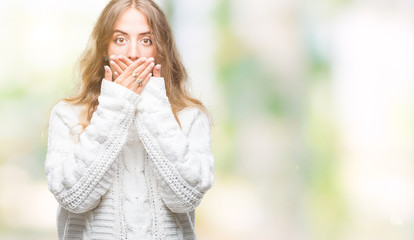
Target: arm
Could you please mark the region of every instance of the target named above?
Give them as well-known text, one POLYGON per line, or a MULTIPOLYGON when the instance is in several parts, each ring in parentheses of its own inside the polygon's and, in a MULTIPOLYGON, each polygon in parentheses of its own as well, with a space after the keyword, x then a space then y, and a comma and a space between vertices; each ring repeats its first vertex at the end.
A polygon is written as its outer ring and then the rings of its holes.
POLYGON ((82 213, 94 208, 99 204, 101 196, 105 194, 111 184, 116 171, 115 159, 126 141, 129 127, 132 121, 135 110, 134 106, 140 101, 138 95, 120 85, 103 79, 101 87, 101 94, 98 99, 99 104, 91 119, 90 123, 80 135, 79 140, 71 132, 73 125, 78 122, 78 117, 67 103, 61 102, 52 110, 49 127, 48 148, 45 165, 46 174, 49 188, 63 208, 76 213, 82 213))
POLYGON ((173 115, 165 90, 164 82, 163 78, 152 78, 148 83, 141 95, 141 100, 137 106, 138 113, 135 122, 139 135, 150 158, 156 167, 157 177, 160 183, 158 187, 160 195, 167 207, 174 212, 188 212, 194 210, 201 200, 204 194, 212 185, 214 180, 213 169, 214 159, 211 151, 210 126, 208 116, 197 108, 191 108, 183 110, 181 121, 182 130, 173 115))

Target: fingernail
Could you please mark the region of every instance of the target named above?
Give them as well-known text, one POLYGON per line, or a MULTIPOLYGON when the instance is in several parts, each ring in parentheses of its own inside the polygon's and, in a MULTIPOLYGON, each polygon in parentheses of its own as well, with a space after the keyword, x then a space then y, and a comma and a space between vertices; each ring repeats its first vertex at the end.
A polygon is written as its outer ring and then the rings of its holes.
POLYGON ((115 55, 111 55, 110 58, 111 59, 115 59, 116 56, 115 55))
POLYGON ((154 66, 155 64, 156 63, 152 62, 151 61, 150 66, 154 66))
POLYGON ((113 73, 116 75, 118 75, 118 73, 116 72, 113 73))
POLYGON ((149 73, 149 76, 152 76, 152 73, 149 73))
POLYGON ((155 67, 158 69, 160 69, 161 68, 161 64, 159 64, 155 67))
POLYGON ((111 60, 110 63, 112 66, 113 64, 114 66, 115 62, 111 60))
POLYGON ((147 59, 149 61, 154 61, 154 58, 152 57, 147 59))

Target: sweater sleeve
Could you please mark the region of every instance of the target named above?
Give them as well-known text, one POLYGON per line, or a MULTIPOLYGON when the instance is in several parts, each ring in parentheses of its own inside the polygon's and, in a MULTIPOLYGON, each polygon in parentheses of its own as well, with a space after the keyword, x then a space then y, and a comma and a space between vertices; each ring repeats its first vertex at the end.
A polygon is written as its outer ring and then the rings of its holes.
POLYGON ((45 166, 46 175, 49 188, 63 208, 75 213, 81 213, 93 209, 99 204, 101 196, 105 194, 111 184, 116 171, 115 159, 125 143, 128 132, 128 128, 132 122, 135 111, 135 105, 140 101, 140 96, 118 84, 103 79, 101 87, 101 93, 98 99, 99 104, 91 119, 90 123, 81 134, 72 132, 77 126, 80 131, 78 115, 74 110, 75 106, 62 102, 58 103, 51 112, 49 127, 48 144, 45 166))
POLYGON ((163 78, 151 78, 141 95, 142 100, 138 103, 137 108, 138 111, 135 122, 138 132, 150 159, 155 164, 157 178, 159 183, 158 187, 160 195, 166 205, 171 211, 180 213, 189 212, 195 209, 199 204, 204 194, 212 185, 214 181, 213 167, 214 163, 214 159, 211 150, 210 123, 206 114, 197 108, 187 108, 180 112, 179 116, 181 127, 177 122, 172 112, 170 104, 166 95, 165 87, 163 78))

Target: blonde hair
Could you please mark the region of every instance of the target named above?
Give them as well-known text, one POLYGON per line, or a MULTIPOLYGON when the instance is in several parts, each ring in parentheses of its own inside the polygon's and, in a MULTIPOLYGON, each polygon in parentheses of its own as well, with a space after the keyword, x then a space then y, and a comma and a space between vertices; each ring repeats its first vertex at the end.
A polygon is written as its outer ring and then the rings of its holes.
POLYGON ((106 63, 104 59, 112 36, 115 23, 120 15, 128 8, 135 8, 143 13, 146 17, 152 32, 153 41, 157 54, 156 59, 157 63, 162 65, 161 74, 165 81, 166 93, 171 105, 174 116, 178 123, 177 113, 185 107, 192 106, 199 108, 206 112, 206 109, 200 101, 191 97, 186 88, 186 84, 188 76, 179 56, 171 30, 164 14, 158 6, 151 0, 112 0, 103 10, 94 28, 88 44, 79 62, 81 80, 78 95, 64 99, 67 102, 76 105, 84 105, 80 118, 80 123, 84 130, 89 123, 98 105, 98 98, 100 94, 101 83, 104 77, 104 67, 106 63))

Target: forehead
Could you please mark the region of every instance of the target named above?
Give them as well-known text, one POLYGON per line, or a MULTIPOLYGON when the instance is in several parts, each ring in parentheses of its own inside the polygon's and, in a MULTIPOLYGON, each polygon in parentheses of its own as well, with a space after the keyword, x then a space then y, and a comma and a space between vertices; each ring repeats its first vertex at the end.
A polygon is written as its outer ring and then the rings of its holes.
POLYGON ((118 18, 114 26, 114 29, 121 30, 129 34, 138 34, 142 32, 146 32, 151 30, 150 29, 146 16, 140 11, 134 8, 129 8, 123 12, 118 18))

